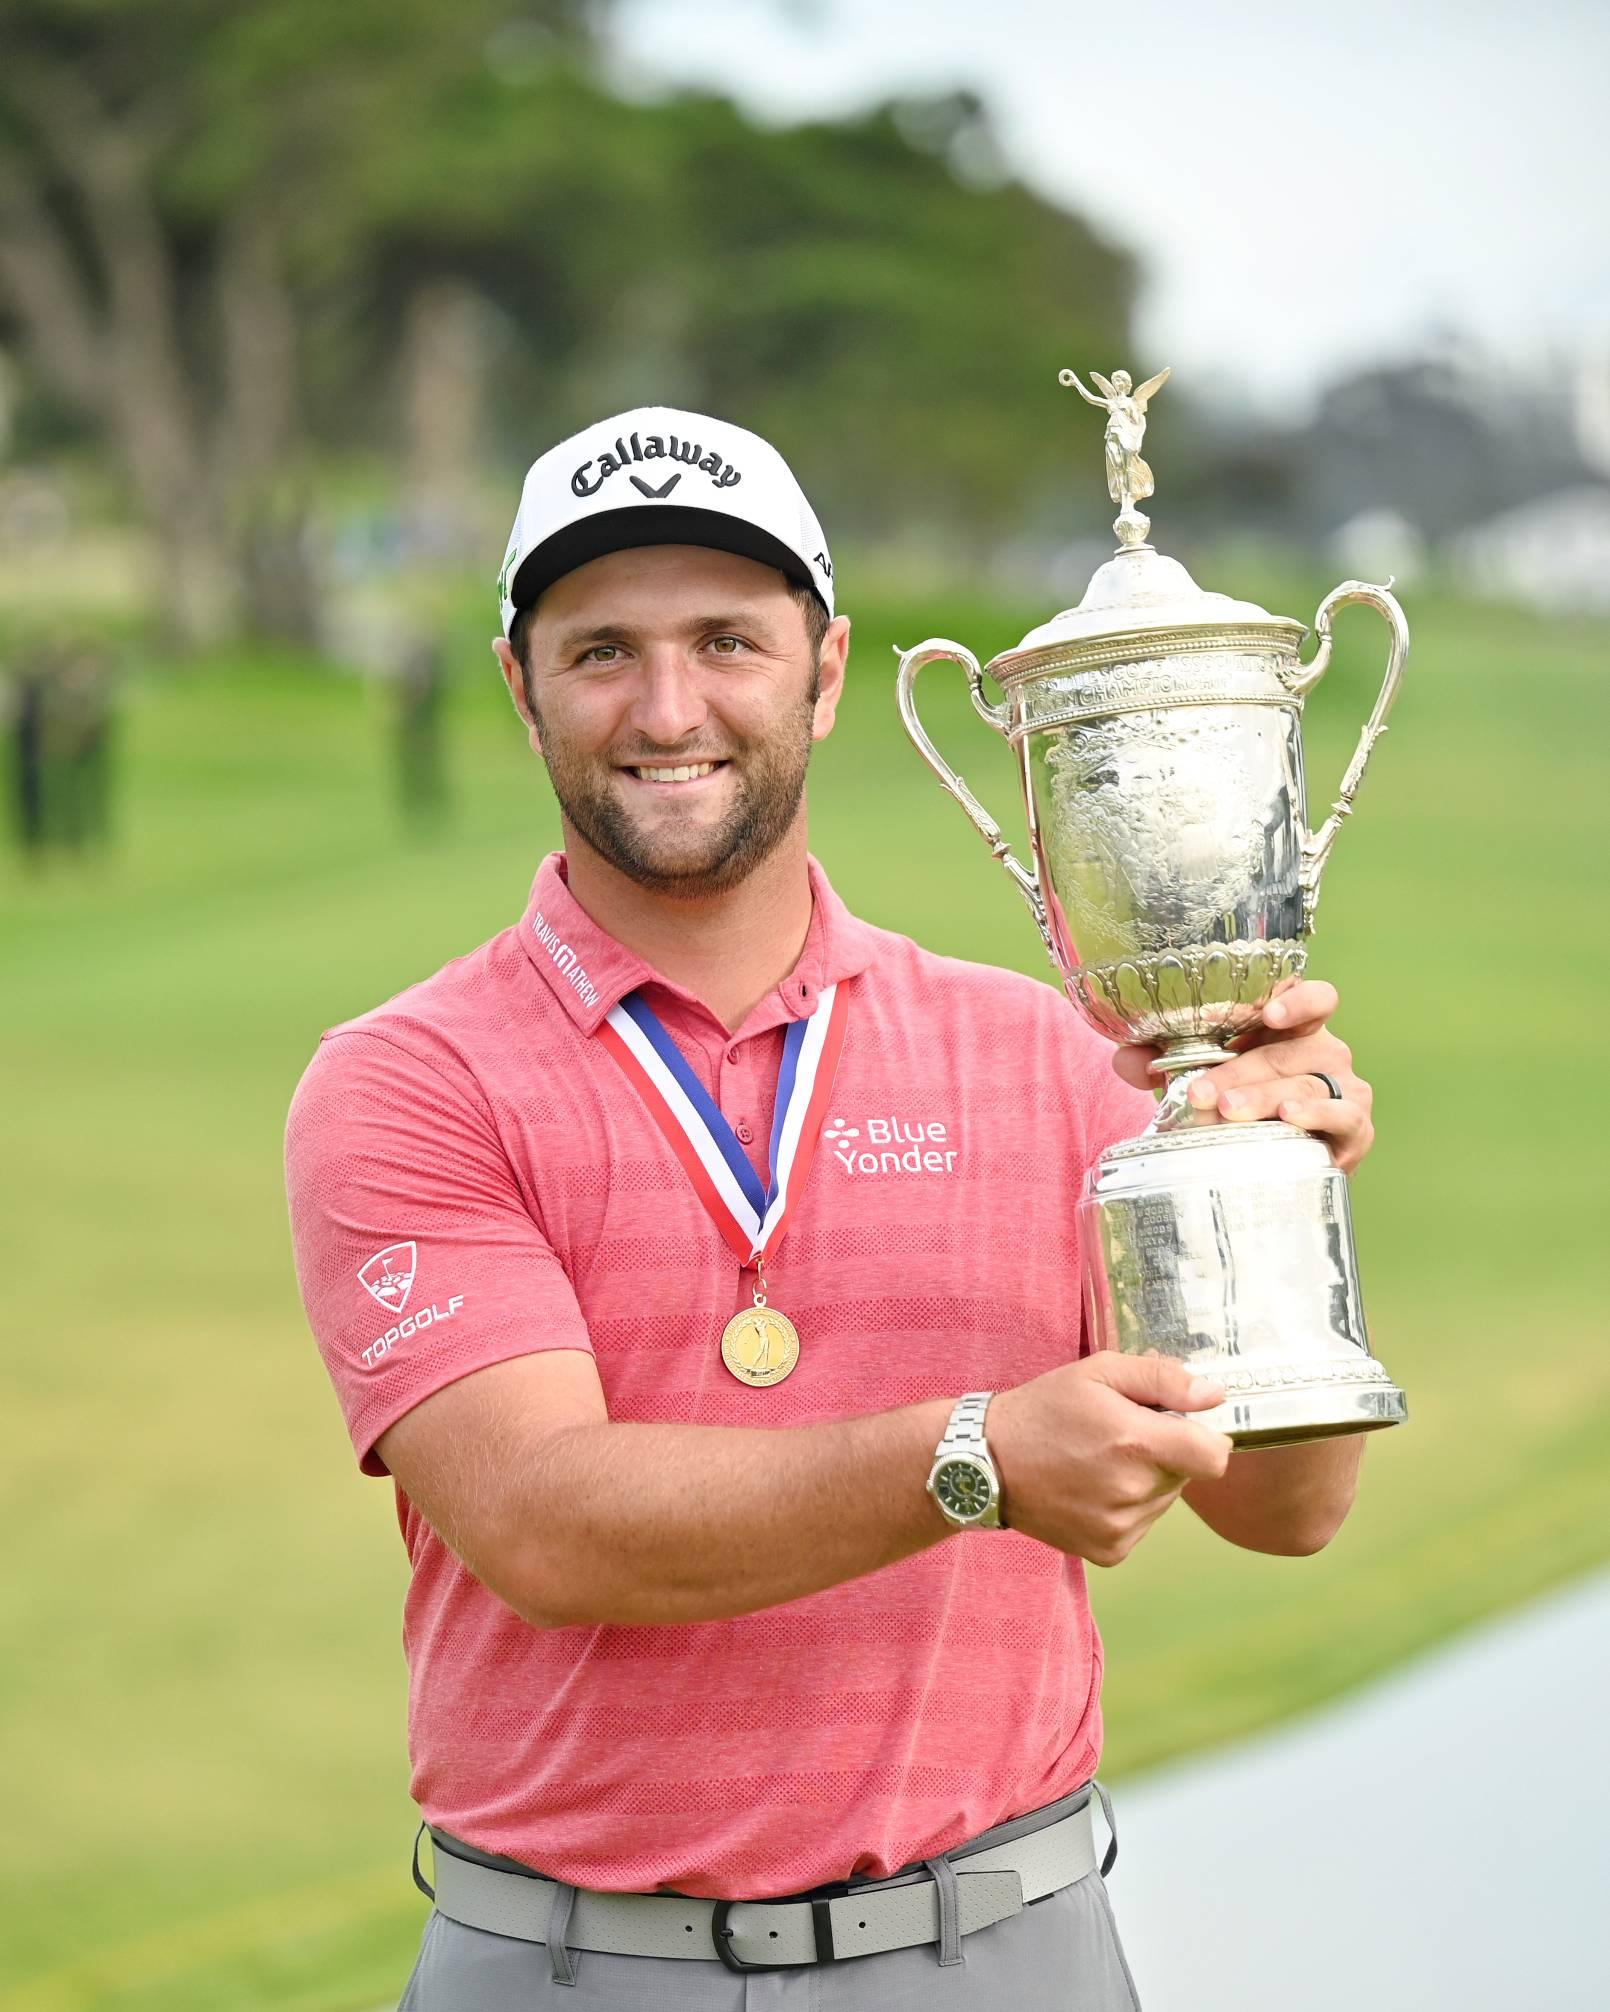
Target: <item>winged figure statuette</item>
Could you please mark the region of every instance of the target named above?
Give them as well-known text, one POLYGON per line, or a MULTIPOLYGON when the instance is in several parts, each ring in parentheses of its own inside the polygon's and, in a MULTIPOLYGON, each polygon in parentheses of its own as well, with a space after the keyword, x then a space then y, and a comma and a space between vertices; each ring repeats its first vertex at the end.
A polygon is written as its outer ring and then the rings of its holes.
POLYGON ((1125 545, 1143 540, 1150 526, 1134 505, 1155 493, 1152 471, 1140 453, 1146 426, 1146 408, 1150 399, 1168 379, 1172 371, 1167 367, 1135 388, 1127 371, 1116 370, 1111 380, 1093 370, 1089 373, 1101 394, 1090 391, 1071 368, 1059 372, 1059 383, 1077 390, 1087 402, 1107 412, 1104 441, 1109 496, 1119 506, 1118 533, 1125 545))

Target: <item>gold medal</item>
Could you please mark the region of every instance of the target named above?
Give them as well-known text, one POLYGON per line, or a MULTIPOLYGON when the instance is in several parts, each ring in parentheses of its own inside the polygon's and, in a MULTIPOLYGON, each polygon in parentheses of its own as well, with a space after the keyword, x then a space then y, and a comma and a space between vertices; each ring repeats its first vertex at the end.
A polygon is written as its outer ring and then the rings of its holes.
POLYGON ((765 1387, 785 1380, 797 1363, 800 1350, 799 1336, 792 1322, 784 1314, 758 1303, 732 1316, 723 1332, 721 1344, 722 1359, 735 1378, 753 1387, 765 1387))
POLYGON ((723 1360, 732 1374, 750 1387, 765 1387, 783 1381, 798 1362, 800 1347, 798 1332, 788 1317, 768 1307, 763 1256, 757 1254, 753 1305, 732 1316, 722 1334, 721 1349, 723 1360))

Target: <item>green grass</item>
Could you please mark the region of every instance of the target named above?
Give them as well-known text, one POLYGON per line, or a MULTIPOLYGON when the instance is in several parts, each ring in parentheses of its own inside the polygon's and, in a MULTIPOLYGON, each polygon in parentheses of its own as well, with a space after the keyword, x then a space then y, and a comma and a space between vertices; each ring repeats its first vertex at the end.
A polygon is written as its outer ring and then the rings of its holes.
MULTIPOLYGON (((409 839, 391 803, 380 695, 307 666, 264 659, 142 678, 127 697, 117 849, 103 868, 30 877, 4 863, 0 1011, 6 1084, 3 1518, 13 1546, 0 1586, 0 1772, 8 1802, 0 1849, 0 2012, 177 2012, 194 2007, 340 2012, 385 2000, 408 1970, 423 1908, 405 1875, 408 1804, 399 1608, 406 1567, 386 1490, 358 1478, 296 1300, 284 1234, 278 1140, 288 1094, 322 1027, 371 1004, 512 920, 556 822, 475 631, 450 715, 458 817, 439 843, 409 839)), ((1376 1347, 1411 1393, 1413 1424, 1370 1445, 1361 1506, 1327 1554, 1299 1563, 1236 1554, 1180 1514, 1094 1590, 1108 1646, 1109 1773, 1115 1774, 1294 1712, 1610 1554, 1610 1357, 1593 1250, 1602 1247, 1600 1005, 1607 978, 1601 872, 1610 844, 1604 632, 1422 599, 1404 698, 1331 867, 1312 964, 1344 990, 1344 1029, 1378 1088, 1381 1146, 1356 1186, 1359 1235, 1376 1347)), ((886 599, 861 609, 849 699, 813 782, 814 843, 853 906, 940 949, 1040 971, 1038 939, 1006 881, 904 742, 892 709, 892 644, 947 630, 986 654, 1010 644, 1044 609, 886 599)), ((1367 712, 1385 641, 1378 623, 1345 615, 1339 664, 1309 709, 1316 816, 1367 712)), ((938 738, 1007 821, 1011 774, 943 668, 924 678, 938 738)), ((1211 578, 1302 612, 1320 584, 1211 578)))

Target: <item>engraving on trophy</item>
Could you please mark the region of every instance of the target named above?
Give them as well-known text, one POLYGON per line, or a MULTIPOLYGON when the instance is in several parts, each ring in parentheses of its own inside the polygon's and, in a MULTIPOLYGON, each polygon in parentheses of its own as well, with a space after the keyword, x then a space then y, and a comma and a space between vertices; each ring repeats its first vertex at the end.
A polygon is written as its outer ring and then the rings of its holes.
POLYGON ((1143 956, 1243 934, 1235 922, 1253 900, 1267 916, 1271 895, 1283 891, 1289 905, 1278 933, 1293 933, 1300 925, 1299 848, 1291 841, 1290 775, 1276 774, 1271 786, 1241 757, 1246 738, 1233 712, 1177 710, 1125 715, 1049 736, 1044 749, 1048 801, 1041 806, 1040 824, 1047 865, 1084 956, 1105 963, 1116 949, 1143 956))
MULTIPOLYGON (((1180 678, 1176 690, 1189 690, 1199 699, 1209 686, 1196 687, 1194 659, 1209 656, 1233 659, 1238 672, 1259 677, 1263 690, 1226 688, 1230 701, 1291 700, 1303 696, 1312 669, 1297 662, 1292 650, 1307 632, 1302 625, 1267 616, 1256 628, 1217 620, 1199 632, 1137 625, 1119 636, 1038 636, 991 662, 988 673, 1019 698, 1049 674, 1083 672, 1157 661, 1161 652, 1178 661, 1179 671, 1163 670, 1164 679, 1180 678), (1266 683, 1258 673, 1256 660, 1274 655, 1266 683)), ((1085 612, 1082 605, 1057 619, 1070 625, 1085 612)))
POLYGON ((1010 737, 1082 720, 1185 704, 1193 706, 1294 703, 1277 661, 1263 662, 1230 652, 1218 651, 1185 667, 1143 657, 1117 667, 1105 662, 1100 668, 1079 670, 1064 666, 1061 678, 1040 673, 1020 694, 1020 719, 1010 737))
POLYGON ((1052 893, 1047 915, 1070 995, 1106 1034, 1127 1040, 1228 1039, 1252 1025, 1274 985, 1302 970, 1303 903, 1300 747, 1296 716, 1287 706, 1171 707, 1076 722, 1035 733, 1025 763, 1042 885, 1052 893))
POLYGON ((1132 1162, 1128 1187, 1109 1184, 1100 1209, 1100 1252, 1108 1279, 1120 1287, 1111 1294, 1116 1345, 1122 1349, 1155 1348, 1191 1361, 1194 1370, 1211 1374, 1210 1359, 1223 1357, 1255 1367, 1262 1361, 1285 1364, 1296 1347, 1306 1359, 1368 1359, 1362 1308, 1354 1288, 1350 1225, 1335 1204, 1335 1184, 1343 1178, 1327 1165, 1296 1179, 1242 1178, 1254 1168, 1245 1155, 1201 1178, 1156 1185, 1132 1162))

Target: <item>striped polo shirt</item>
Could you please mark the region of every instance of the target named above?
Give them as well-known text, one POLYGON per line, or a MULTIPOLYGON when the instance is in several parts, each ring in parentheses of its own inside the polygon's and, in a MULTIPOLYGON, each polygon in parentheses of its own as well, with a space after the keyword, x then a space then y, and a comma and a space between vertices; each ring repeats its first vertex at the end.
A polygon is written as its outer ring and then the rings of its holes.
MULTIPOLYGON (((798 964, 735 1031, 600 930, 570 895, 560 854, 543 863, 522 921, 393 1000, 326 1034, 295 1095, 286 1138, 290 1216, 303 1301, 364 1473, 384 1475, 375 1442, 407 1410, 454 1380, 514 1355, 561 1347, 593 1354, 612 1419, 786 1428, 1020 1383, 1085 1352, 1075 1206, 1085 1169, 1105 1146, 1142 1128, 1154 1104, 1114 1075, 1110 1050, 1051 987, 1000 969, 943 958, 851 916, 812 861, 813 918, 798 964), (718 1340, 752 1285, 598 1029, 626 994, 642 994, 764 1178, 785 1031, 833 984, 849 988, 848 1028, 818 1152, 766 1275, 772 1301, 799 1327, 802 1354, 786 1381, 750 1388, 723 1366, 718 1340)), ((404 1616, 413 1794, 427 1820, 464 1841, 581 1886, 744 1898, 794 1892, 856 1873, 880 1877, 1079 1786, 1098 1761, 1100 1653, 1081 1563, 1016 1532, 958 1537, 849 1583, 744 1617, 685 1625, 532 1627, 476 1581, 397 1486, 396 1507, 412 1570, 404 1616)))

